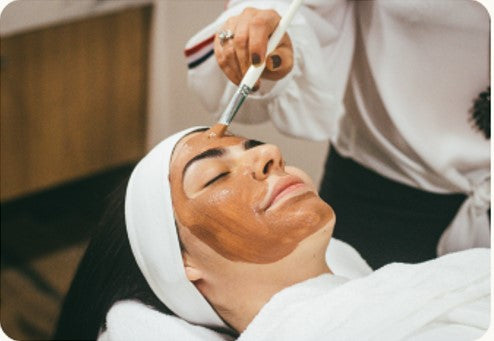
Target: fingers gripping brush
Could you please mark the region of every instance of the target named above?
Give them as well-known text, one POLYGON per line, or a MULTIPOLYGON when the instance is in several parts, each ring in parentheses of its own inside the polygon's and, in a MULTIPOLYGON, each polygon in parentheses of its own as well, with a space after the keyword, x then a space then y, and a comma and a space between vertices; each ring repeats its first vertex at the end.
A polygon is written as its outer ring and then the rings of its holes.
MULTIPOLYGON (((244 101, 251 92, 255 84, 260 77, 266 66, 265 60, 262 64, 257 66, 251 65, 241 81, 237 90, 231 99, 216 125, 211 128, 211 137, 222 136, 232 121, 244 101)), ((287 28, 301 4, 302 4, 303 0, 293 0, 286 12, 282 17, 277 27, 271 36, 268 42, 266 56, 273 52, 278 45, 286 31, 287 28)))

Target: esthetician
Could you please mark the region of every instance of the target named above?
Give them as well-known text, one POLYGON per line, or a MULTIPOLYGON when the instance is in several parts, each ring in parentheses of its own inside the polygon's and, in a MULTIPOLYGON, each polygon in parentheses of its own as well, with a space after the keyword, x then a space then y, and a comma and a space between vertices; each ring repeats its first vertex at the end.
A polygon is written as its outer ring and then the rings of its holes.
POLYGON ((255 93, 245 102, 235 120, 250 123, 259 123, 270 119, 280 131, 292 136, 316 140, 330 139, 331 145, 319 194, 339 213, 334 235, 356 247, 373 268, 394 261, 418 262, 450 252, 490 244, 489 212, 490 206, 490 124, 489 15, 480 3, 468 0, 364 1, 306 1, 294 19, 278 48, 265 59, 266 42, 291 1, 247 1, 231 0, 218 19, 189 40, 185 51, 188 61, 190 87, 197 92, 208 111, 217 115, 221 113, 249 65, 266 62, 267 67, 255 93))
POLYGON ((239 336, 239 340, 288 340, 357 339, 396 340, 411 336, 426 340, 449 339, 473 339, 483 335, 489 324, 489 251, 485 249, 468 250, 416 265, 394 264, 373 272, 351 246, 331 238, 336 214, 317 194, 306 173, 286 165, 277 146, 232 135, 210 138, 209 132, 191 128, 175 134, 158 144, 134 169, 126 187, 125 198, 121 195, 93 238, 82 261, 65 302, 56 335, 57 339, 138 340, 230 340, 239 336))

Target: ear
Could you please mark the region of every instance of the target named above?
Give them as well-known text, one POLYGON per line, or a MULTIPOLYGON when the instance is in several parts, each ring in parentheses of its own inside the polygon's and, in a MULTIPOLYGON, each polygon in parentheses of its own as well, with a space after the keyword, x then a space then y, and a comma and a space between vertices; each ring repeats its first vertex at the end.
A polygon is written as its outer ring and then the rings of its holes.
POLYGON ((186 277, 187 277, 189 281, 193 282, 199 280, 203 278, 203 274, 202 271, 197 268, 191 260, 189 254, 188 256, 187 252, 183 252, 182 255, 186 277))
POLYGON ((198 269, 191 266, 185 266, 185 273, 189 281, 194 282, 199 280, 203 278, 203 274, 202 271, 198 270, 198 269))

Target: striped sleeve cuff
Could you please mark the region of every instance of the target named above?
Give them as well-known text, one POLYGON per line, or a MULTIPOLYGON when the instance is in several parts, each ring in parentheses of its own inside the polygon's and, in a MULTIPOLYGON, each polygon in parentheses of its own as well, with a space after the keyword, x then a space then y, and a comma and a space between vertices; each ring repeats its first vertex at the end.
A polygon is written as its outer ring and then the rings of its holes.
POLYGON ((209 37, 191 47, 184 50, 184 52, 187 62, 188 68, 192 69, 196 67, 201 64, 208 59, 214 54, 214 35, 209 37))

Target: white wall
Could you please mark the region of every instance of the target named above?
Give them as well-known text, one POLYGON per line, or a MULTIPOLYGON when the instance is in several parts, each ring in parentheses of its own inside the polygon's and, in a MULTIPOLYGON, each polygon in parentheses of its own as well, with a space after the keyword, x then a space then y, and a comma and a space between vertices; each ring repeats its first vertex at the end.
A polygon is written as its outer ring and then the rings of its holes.
MULTIPOLYGON (((198 99, 187 87, 187 69, 183 53, 183 49, 187 40, 204 26, 212 21, 224 9, 225 0, 156 0, 155 5, 152 38, 152 44, 150 72, 148 138, 148 147, 151 147, 168 135, 183 128, 195 125, 210 125, 214 123, 209 114, 205 112, 198 99)), ((290 138, 281 134, 269 123, 253 126, 249 126, 233 123, 231 130, 238 134, 278 145, 281 149, 287 162, 303 169, 319 184, 328 147, 327 142, 313 142, 290 138)))

